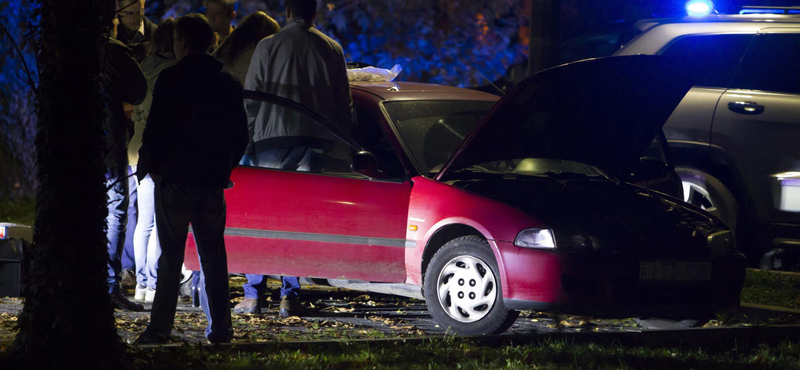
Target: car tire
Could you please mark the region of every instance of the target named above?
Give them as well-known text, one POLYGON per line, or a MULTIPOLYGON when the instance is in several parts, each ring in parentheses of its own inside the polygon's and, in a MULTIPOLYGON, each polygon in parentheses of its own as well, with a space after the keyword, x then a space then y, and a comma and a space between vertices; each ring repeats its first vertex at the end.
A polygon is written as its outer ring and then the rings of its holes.
POLYGON ((709 320, 703 319, 684 319, 680 320, 657 318, 649 318, 645 319, 639 318, 634 318, 634 321, 643 328, 648 329, 670 330, 697 327, 702 327, 709 320))
POLYGON ((739 207, 735 197, 731 191, 717 178, 707 173, 697 169, 685 167, 676 167, 676 172, 680 178, 683 185, 684 193, 684 201, 704 209, 720 219, 732 230, 737 231, 739 216, 739 207))
POLYGON ((438 324, 443 328, 461 335, 488 335, 501 333, 508 329, 515 322, 520 312, 507 309, 503 303, 502 288, 499 272, 495 258, 486 240, 477 236, 465 236, 454 239, 447 243, 433 256, 425 274, 424 293, 428 310, 438 324))

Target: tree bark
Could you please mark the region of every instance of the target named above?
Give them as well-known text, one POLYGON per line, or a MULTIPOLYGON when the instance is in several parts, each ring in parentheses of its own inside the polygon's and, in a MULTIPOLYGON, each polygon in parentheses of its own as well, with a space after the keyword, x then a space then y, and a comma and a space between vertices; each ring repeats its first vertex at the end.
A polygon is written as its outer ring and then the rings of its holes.
POLYGON ((558 64, 559 58, 560 28, 560 0, 531 0, 530 38, 528 68, 529 75, 558 64))
POLYGON ((37 93, 37 113, 38 117, 36 143, 38 189, 34 244, 27 255, 28 270, 23 282, 24 307, 19 317, 19 331, 14 344, 15 360, 31 369, 80 368, 93 369, 124 368, 125 347, 117 334, 107 286, 105 221, 107 197, 104 182, 102 113, 104 106, 100 91, 100 49, 105 24, 110 24, 114 2, 106 0, 71 1, 61 0, 40 0, 41 27, 37 42, 40 81, 37 93))

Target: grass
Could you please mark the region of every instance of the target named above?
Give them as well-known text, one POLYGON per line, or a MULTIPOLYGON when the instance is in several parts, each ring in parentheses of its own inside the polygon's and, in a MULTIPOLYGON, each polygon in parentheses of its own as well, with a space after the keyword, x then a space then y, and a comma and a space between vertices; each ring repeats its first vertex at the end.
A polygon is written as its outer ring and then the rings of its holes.
POLYGON ((771 273, 764 271, 748 269, 741 297, 742 302, 800 309, 800 279, 796 276, 784 274, 771 273))
POLYGON ((398 341, 394 344, 378 346, 365 343, 343 343, 338 346, 309 347, 303 350, 276 349, 257 352, 244 352, 235 348, 215 350, 186 346, 177 350, 131 348, 133 357, 137 359, 136 368, 169 369, 192 364, 192 368, 225 369, 496 369, 671 369, 800 369, 800 344, 784 343, 774 347, 762 346, 751 349, 732 348, 727 351, 711 352, 698 348, 665 348, 627 347, 616 344, 574 343, 562 340, 552 340, 524 346, 481 346, 466 340, 447 338, 445 339, 413 344, 398 341))
POLYGON ((29 198, 10 199, 0 200, 0 222, 6 222, 17 223, 32 226, 35 219, 35 199, 31 197, 29 198))

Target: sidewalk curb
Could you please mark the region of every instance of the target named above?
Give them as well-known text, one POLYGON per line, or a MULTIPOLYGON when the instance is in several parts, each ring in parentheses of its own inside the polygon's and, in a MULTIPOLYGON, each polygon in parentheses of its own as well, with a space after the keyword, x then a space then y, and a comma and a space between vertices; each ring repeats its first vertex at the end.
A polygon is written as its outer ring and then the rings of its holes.
POLYGON ((741 308, 749 310, 766 311, 777 312, 791 314, 795 314, 800 315, 800 309, 796 309, 777 306, 762 305, 743 302, 739 304, 741 308))

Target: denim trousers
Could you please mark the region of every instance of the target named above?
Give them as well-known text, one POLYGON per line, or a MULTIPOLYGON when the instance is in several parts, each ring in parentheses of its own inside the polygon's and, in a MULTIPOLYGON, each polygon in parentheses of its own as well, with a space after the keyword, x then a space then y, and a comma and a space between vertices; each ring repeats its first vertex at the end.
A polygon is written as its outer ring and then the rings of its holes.
MULTIPOLYGON (((289 170, 304 172, 315 170, 319 163, 320 151, 309 147, 294 147, 290 148, 280 148, 263 151, 256 154, 255 158, 249 159, 254 165, 259 167, 289 170)), ((243 285, 245 297, 254 299, 260 298, 266 287, 266 277, 262 275, 246 274, 248 282, 243 285)), ((300 288, 299 279, 293 276, 284 276, 282 279, 282 286, 280 290, 281 297, 286 296, 292 296, 296 297, 300 288)))
POLYGON ((128 166, 128 171, 129 201, 127 222, 126 229, 126 236, 121 259, 122 270, 135 270, 135 258, 133 240, 138 218, 137 205, 138 187, 138 183, 135 175, 137 166, 128 166))
POLYGON ((181 268, 184 260, 185 245, 190 223, 197 246, 197 251, 201 267, 200 286, 201 303, 208 321, 205 333, 209 340, 218 342, 231 341, 233 334, 230 307, 227 262, 224 239, 224 232, 226 220, 226 207, 223 190, 191 187, 162 183, 155 178, 155 208, 157 231, 162 251, 158 264, 158 276, 150 323, 145 331, 166 337, 170 334, 174 321, 180 283, 182 276, 181 268))
POLYGON ((109 287, 109 294, 113 294, 117 292, 120 286, 121 256, 125 242, 126 236, 126 231, 127 215, 129 203, 129 190, 127 174, 127 166, 119 166, 113 169, 107 169, 105 177, 105 183, 107 191, 108 201, 107 205, 108 213, 106 221, 107 227, 106 233, 108 254, 107 266, 108 274, 107 280, 109 287))
POLYGON ((140 183, 138 189, 138 220, 135 230, 133 240, 135 259, 137 284, 155 289, 157 280, 158 260, 161 253, 161 249, 157 232, 155 213, 155 184, 149 174, 140 183))

